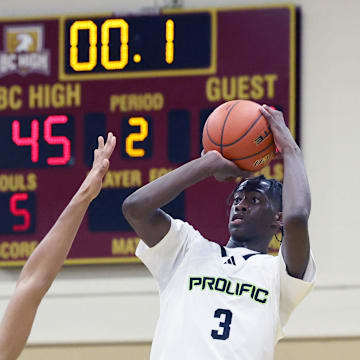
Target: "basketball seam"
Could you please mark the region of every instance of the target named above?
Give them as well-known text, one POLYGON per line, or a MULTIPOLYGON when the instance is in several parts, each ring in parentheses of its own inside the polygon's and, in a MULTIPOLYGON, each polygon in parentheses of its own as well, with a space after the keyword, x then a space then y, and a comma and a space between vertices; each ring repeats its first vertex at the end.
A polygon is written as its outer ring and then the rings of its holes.
POLYGON ((274 144, 274 142, 271 142, 270 144, 260 151, 254 154, 244 157, 240 158, 230 159, 228 160, 234 161, 241 160, 245 160, 260 154, 266 150, 274 144))
POLYGON ((223 155, 223 137, 226 123, 229 116, 234 107, 239 104, 241 100, 238 100, 230 109, 227 114, 224 121, 221 133, 221 137, 220 148, 221 155, 223 155))
POLYGON ((209 139, 213 144, 217 146, 221 146, 221 145, 215 142, 211 137, 208 130, 208 122, 206 122, 205 126, 207 135, 209 139))
POLYGON ((261 113, 258 117, 246 131, 244 134, 233 142, 229 144, 223 145, 223 147, 231 146, 243 139, 251 130, 256 124, 259 120, 261 118, 262 114, 261 113))

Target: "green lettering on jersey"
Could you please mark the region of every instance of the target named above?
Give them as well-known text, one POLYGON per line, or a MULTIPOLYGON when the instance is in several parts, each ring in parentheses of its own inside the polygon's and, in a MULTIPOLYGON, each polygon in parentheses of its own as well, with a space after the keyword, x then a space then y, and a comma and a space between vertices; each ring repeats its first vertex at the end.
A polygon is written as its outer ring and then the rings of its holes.
POLYGON ((235 283, 230 280, 223 278, 218 278, 206 276, 202 277, 194 277, 190 276, 189 279, 189 291, 194 291, 196 288, 200 288, 202 291, 207 290, 211 292, 216 291, 227 295, 234 296, 247 296, 251 299, 259 303, 265 304, 267 301, 270 294, 268 290, 260 288, 253 284, 244 282, 245 283, 241 283, 237 282, 235 283))

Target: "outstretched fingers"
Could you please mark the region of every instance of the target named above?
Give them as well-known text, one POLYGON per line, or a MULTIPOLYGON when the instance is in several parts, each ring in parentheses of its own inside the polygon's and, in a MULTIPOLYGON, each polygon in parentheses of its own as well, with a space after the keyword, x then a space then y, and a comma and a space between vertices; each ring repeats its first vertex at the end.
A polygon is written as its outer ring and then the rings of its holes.
POLYGON ((97 149, 94 150, 94 161, 93 166, 99 166, 102 168, 108 168, 109 164, 108 163, 116 145, 116 137, 110 132, 109 131, 107 138, 106 143, 104 143, 104 138, 101 136, 98 137, 98 145, 97 149), (105 162, 104 164, 104 159, 106 159, 107 163, 105 162))
POLYGON ((105 144, 104 142, 104 138, 101 136, 98 137, 98 147, 95 151, 95 155, 96 153, 99 157, 100 154, 102 158, 106 158, 109 159, 111 155, 112 154, 116 144, 116 138, 110 131, 107 136, 107 139, 105 144))
POLYGON ((94 162, 96 161, 99 156, 99 153, 100 155, 102 149, 104 148, 104 140, 102 136, 99 136, 98 139, 98 146, 94 151, 94 162))
POLYGON ((104 157, 107 159, 109 159, 113 152, 116 145, 116 138, 111 131, 110 133, 109 131, 106 142, 104 149, 104 157))
POLYGON ((101 149, 104 147, 104 138, 101 136, 99 136, 98 139, 98 148, 101 149))

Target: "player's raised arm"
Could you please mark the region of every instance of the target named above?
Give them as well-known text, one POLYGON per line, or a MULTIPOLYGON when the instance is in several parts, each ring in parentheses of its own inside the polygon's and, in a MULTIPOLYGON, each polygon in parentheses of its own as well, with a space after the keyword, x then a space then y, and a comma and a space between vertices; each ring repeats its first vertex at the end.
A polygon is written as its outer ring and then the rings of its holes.
POLYGON ((165 175, 142 187, 126 198, 122 206, 123 214, 140 238, 150 247, 154 246, 168 233, 170 226, 170 220, 167 214, 160 209, 163 206, 170 202, 183 191, 192 185, 211 176, 215 176, 220 181, 241 176, 247 176, 249 173, 242 171, 231 161, 225 159, 217 151, 210 151, 201 157, 191 161, 165 175))
POLYGON ((283 197, 283 212, 282 217, 284 229, 284 240, 282 246, 282 250, 288 273, 293 276, 298 278, 302 278, 308 264, 310 249, 308 229, 308 222, 311 206, 310 190, 301 150, 294 140, 289 130, 285 124, 283 116, 281 112, 264 105, 260 110, 269 122, 277 147, 283 156, 284 164, 283 197))
POLYGON ((109 159, 115 147, 116 139, 110 132, 105 145, 103 137, 99 137, 98 146, 94 153, 94 160, 92 168, 88 175, 72 199, 49 232, 41 242, 27 261, 20 274, 15 291, 10 300, 0 325, 0 360, 14 360, 19 356, 28 338, 38 306, 61 268, 68 253, 90 202, 100 193, 103 178, 109 167, 109 159))

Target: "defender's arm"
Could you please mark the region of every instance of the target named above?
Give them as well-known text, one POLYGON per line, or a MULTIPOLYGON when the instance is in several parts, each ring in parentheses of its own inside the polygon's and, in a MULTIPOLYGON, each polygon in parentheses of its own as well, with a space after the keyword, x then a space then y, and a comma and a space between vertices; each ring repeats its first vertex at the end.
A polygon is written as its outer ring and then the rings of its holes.
POLYGON ((79 189, 52 228, 34 251, 22 269, 16 287, 15 292, 11 298, 0 325, 0 360, 15 360, 20 354, 26 342, 31 330, 38 306, 60 270, 69 251, 82 220, 90 203, 100 192, 103 178, 109 166, 109 159, 114 149, 116 142, 115 137, 109 132, 106 145, 102 137, 99 137, 99 145, 95 152, 93 167, 79 189))

